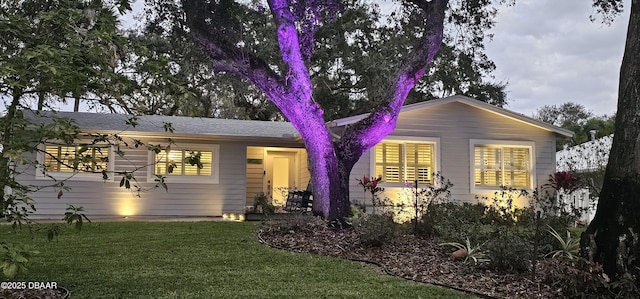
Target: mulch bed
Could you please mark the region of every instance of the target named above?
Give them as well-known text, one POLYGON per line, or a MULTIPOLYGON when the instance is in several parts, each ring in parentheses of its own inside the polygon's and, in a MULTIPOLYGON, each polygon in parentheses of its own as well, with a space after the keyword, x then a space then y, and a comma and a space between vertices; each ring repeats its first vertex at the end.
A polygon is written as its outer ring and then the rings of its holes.
POLYGON ((263 226, 258 233, 258 238, 267 245, 296 252, 316 254, 372 263, 379 266, 385 272, 391 275, 419 282, 434 284, 471 292, 484 297, 493 298, 551 298, 556 297, 550 287, 542 282, 540 276, 532 281, 530 272, 520 274, 516 273, 501 273, 452 260, 450 255, 452 251, 450 247, 439 246, 434 241, 410 235, 402 235, 389 244, 379 247, 369 247, 361 245, 352 229, 346 229, 336 230, 321 226, 313 226, 306 228, 298 227, 291 229, 285 226, 281 227, 276 223, 263 226))

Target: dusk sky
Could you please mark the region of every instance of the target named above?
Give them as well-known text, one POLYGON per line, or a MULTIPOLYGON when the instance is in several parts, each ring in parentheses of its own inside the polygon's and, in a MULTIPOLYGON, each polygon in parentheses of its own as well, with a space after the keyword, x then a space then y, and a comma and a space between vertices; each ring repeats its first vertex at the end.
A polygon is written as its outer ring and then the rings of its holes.
POLYGON ((495 76, 497 80, 510 82, 507 88, 509 100, 508 109, 530 116, 539 107, 546 105, 559 104, 570 101, 582 104, 596 115, 613 114, 616 110, 619 70, 622 59, 629 14, 630 0, 625 0, 625 12, 616 18, 611 26, 604 25, 599 21, 591 22, 588 17, 594 13, 590 0, 517 0, 515 6, 501 8, 498 18, 498 24, 492 32, 496 35, 487 46, 487 53, 496 64, 495 76))
MULTIPOLYGON (((529 116, 533 115, 536 109, 545 105, 558 105, 569 101, 581 104, 596 115, 612 114, 616 111, 619 70, 621 64, 629 15, 630 0, 624 0, 625 12, 616 18, 611 26, 602 24, 599 20, 592 22, 588 18, 596 12, 592 7, 592 0, 516 0, 516 6, 500 6, 496 25, 490 32, 494 34, 494 40, 487 42, 487 54, 495 63, 497 68, 494 72, 495 80, 508 83, 507 89, 509 102, 507 109, 529 116)), ((383 9, 391 9, 396 5, 388 0, 380 2, 383 9)))

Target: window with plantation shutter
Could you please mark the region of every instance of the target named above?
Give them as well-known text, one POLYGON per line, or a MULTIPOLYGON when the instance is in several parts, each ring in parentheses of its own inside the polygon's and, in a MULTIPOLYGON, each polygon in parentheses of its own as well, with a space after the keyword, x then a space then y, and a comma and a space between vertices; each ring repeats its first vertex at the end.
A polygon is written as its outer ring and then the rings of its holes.
POLYGON ((171 146, 169 151, 163 150, 157 153, 150 150, 148 160, 153 166, 148 168, 147 181, 156 181, 159 175, 167 178, 168 182, 190 183, 203 184, 219 184, 220 160, 220 146, 216 144, 176 144, 171 146))
POLYGON ((530 154, 528 148, 503 148, 504 178, 504 185, 521 188, 525 187, 529 187, 530 177, 530 154))
POLYGON ((424 184, 428 184, 432 183, 432 174, 434 171, 434 145, 427 143, 408 143, 391 142, 387 143, 380 143, 375 148, 375 177, 382 177, 382 181, 386 183, 404 183, 405 181, 412 182, 416 180, 420 183, 424 184))
POLYGON ((82 145, 45 145, 44 152, 44 171, 49 172, 74 173, 75 172, 101 172, 107 170, 109 158, 108 156, 109 150, 108 146, 82 145))
POLYGON ((156 159, 155 174, 165 175, 186 176, 212 176, 212 164, 213 152, 208 151, 172 150, 168 153, 164 150, 157 154, 156 155, 156 159), (196 164, 192 165, 189 161, 196 156, 198 157, 202 167, 196 164))
POLYGON ((505 186, 519 188, 531 188, 531 175, 532 171, 531 164, 531 147, 520 146, 496 145, 487 145, 475 144, 474 149, 474 178, 475 186, 480 187, 494 187, 505 186))
POLYGON ((48 180, 53 179, 77 181, 102 181, 111 177, 113 170, 113 163, 110 159, 112 155, 110 145, 104 144, 92 144, 91 142, 74 144, 57 144, 53 143, 41 144, 38 147, 38 152, 36 156, 38 164, 34 179, 41 180, 48 180))
POLYGON ((382 176, 384 182, 393 183, 399 183, 403 181, 402 179, 401 168, 402 144, 391 143, 389 144, 380 144, 376 146, 376 177, 382 176))

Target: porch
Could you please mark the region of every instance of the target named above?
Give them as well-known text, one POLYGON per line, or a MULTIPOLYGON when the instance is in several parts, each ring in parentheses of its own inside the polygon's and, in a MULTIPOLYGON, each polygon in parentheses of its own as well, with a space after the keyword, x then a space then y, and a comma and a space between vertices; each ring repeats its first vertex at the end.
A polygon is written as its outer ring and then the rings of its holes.
POLYGON ((305 190, 310 179, 307 153, 304 148, 278 147, 269 147, 249 146, 245 149, 247 158, 246 165, 246 206, 253 206, 256 195, 263 193, 270 199, 272 199, 272 204, 277 207, 284 207, 286 203, 287 195, 290 190, 305 190))

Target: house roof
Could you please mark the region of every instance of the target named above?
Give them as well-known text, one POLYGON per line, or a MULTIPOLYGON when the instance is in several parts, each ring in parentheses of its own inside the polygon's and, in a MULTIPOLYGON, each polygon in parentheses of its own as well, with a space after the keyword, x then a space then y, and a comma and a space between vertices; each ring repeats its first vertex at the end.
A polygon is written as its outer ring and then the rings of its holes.
MULTIPOLYGON (((25 115, 37 122, 42 122, 53 115, 72 119, 84 131, 94 130, 98 132, 104 131, 130 133, 145 133, 151 135, 158 135, 166 133, 164 124, 170 122, 175 134, 188 135, 201 135, 215 137, 242 138, 256 138, 298 140, 299 134, 290 122, 259 121, 228 119, 151 115, 138 116, 138 123, 135 127, 125 124, 132 116, 124 114, 92 113, 84 112, 57 112, 45 111, 35 112, 25 111, 25 115)), ((569 137, 573 136, 573 132, 540 121, 535 119, 464 96, 458 95, 404 106, 400 113, 420 109, 425 109, 455 102, 461 103, 506 117, 545 130, 553 132, 560 135, 569 137)), ((340 127, 354 123, 368 116, 368 113, 340 119, 329 122, 330 126, 340 127)))
POLYGON ((54 115, 65 118, 70 118, 84 131, 94 130, 99 131, 112 131, 128 133, 145 133, 153 135, 166 133, 164 124, 170 122, 175 134, 196 135, 203 135, 219 137, 260 138, 274 138, 292 140, 297 139, 298 134, 294 127, 288 122, 260 121, 228 119, 204 118, 173 116, 150 115, 138 116, 137 125, 133 127, 125 123, 132 115, 119 114, 76 112, 60 112, 42 111, 37 113, 39 117, 29 112, 30 116, 25 111, 25 116, 41 122, 54 115))
MULTIPOLYGON (((455 102, 464 104, 493 113, 533 126, 545 130, 567 137, 571 137, 575 134, 572 131, 549 124, 506 109, 500 108, 484 102, 468 97, 460 95, 455 95, 446 98, 431 100, 403 106, 400 113, 421 109, 425 109, 455 102)), ((358 115, 335 120, 329 123, 333 126, 339 127, 352 124, 368 116, 369 113, 358 115)))

